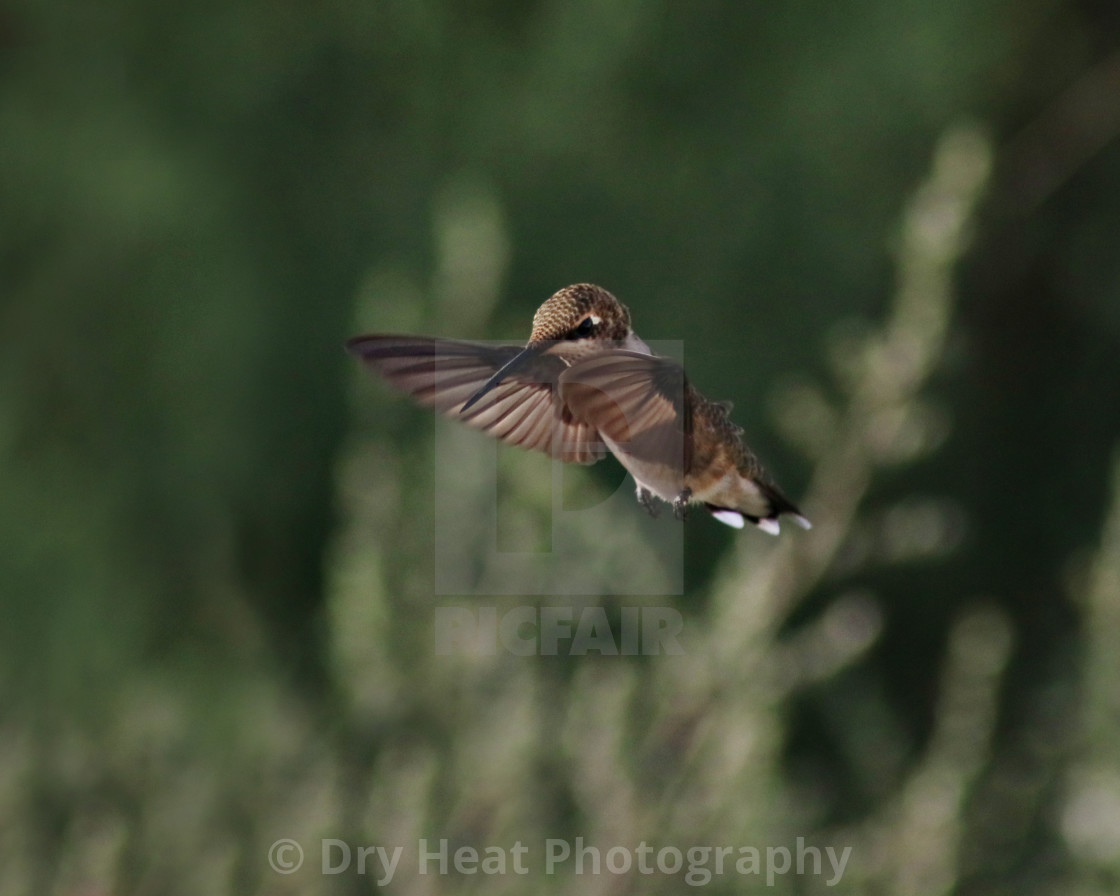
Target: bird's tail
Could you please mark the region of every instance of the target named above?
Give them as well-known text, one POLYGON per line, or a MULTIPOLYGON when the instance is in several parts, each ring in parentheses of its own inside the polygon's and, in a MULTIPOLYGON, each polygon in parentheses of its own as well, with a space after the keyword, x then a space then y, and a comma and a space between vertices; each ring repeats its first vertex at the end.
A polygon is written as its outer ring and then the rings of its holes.
POLYGON ((812 524, 800 511, 796 505, 773 483, 763 482, 757 482, 758 486, 769 506, 769 512, 753 521, 760 529, 774 535, 780 534, 779 517, 784 514, 788 514, 797 525, 807 530, 812 528, 812 524))
POLYGON ((779 517, 784 514, 788 514, 796 524, 807 530, 812 528, 811 522, 804 516, 793 502, 774 484, 756 480, 755 484, 758 488, 767 505, 765 514, 755 515, 739 509, 707 504, 707 508, 718 520, 736 528, 742 528, 745 521, 749 521, 768 534, 776 535, 780 533, 779 517))

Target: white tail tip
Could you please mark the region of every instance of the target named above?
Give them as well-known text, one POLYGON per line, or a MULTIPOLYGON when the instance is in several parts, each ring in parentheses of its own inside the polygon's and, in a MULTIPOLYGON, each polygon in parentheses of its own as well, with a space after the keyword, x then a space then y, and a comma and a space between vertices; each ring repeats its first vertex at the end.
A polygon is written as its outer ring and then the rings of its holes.
POLYGON ((776 536, 780 534, 780 525, 778 519, 768 518, 758 520, 757 527, 761 530, 769 534, 776 536))
POLYGON ((712 511, 712 516, 721 522, 734 528, 739 529, 744 528, 744 519, 743 515, 736 511, 727 509, 718 509, 712 511))
POLYGON ((800 514, 792 515, 793 521, 798 525, 805 530, 812 530, 812 523, 805 517, 800 514))

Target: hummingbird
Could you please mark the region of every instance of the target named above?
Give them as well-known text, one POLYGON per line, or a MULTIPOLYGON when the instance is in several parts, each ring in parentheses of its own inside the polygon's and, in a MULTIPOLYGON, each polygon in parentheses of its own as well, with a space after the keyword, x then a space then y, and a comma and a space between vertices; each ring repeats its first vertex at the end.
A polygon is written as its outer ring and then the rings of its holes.
POLYGON ((353 337, 346 348, 396 389, 449 417, 512 445, 544 452, 563 462, 591 464, 612 453, 635 480, 638 502, 654 517, 660 512, 655 498, 671 504, 676 518, 684 520, 690 504, 700 503, 720 522, 739 529, 748 521, 769 534, 779 534, 779 517, 786 513, 806 530, 811 525, 774 481, 745 442, 743 430, 730 420, 731 403, 708 400, 691 385, 680 363, 654 354, 632 328, 629 309, 602 287, 584 283, 560 289, 537 309, 526 346, 491 344, 419 336, 375 334, 353 337))

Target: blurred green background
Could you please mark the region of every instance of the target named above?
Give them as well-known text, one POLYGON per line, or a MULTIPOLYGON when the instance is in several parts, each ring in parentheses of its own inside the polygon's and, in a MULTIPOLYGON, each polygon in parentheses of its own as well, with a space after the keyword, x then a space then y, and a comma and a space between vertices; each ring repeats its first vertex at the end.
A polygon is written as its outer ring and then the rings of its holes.
MULTIPOLYGON (((543 875, 538 851, 530 876, 417 876, 412 857, 418 837, 480 847, 565 838, 612 845, 852 846, 844 879, 785 874, 769 891, 940 894, 1112 893, 1120 890, 1120 476, 1112 472, 1120 427, 1120 10, 1096 0, 805 3, 534 0, 43 4, 14 0, 0 10, 0 894, 367 893, 374 875, 318 873, 320 839, 407 847, 390 892, 681 892, 681 875, 543 875), (434 594, 432 417, 369 381, 341 348, 347 335, 376 330, 524 341, 533 309, 560 286, 597 281, 629 305, 643 337, 683 341, 692 380, 711 397, 732 399, 755 448, 818 525, 811 533, 734 533, 698 513, 686 526, 684 595, 603 599, 606 606, 667 603, 684 613, 687 657, 436 656, 431 628, 436 607, 557 603, 557 599, 434 594), (270 869, 268 846, 282 836, 302 843, 309 862, 292 876, 270 869)), ((528 544, 549 523, 548 461, 508 450, 500 456, 505 526, 528 544)), ((587 545, 588 562, 640 567, 642 547, 625 530, 587 545)), ((578 503, 623 481, 614 462, 563 474, 578 503)), ((767 887, 764 878, 727 874, 703 888, 722 894, 767 887)))

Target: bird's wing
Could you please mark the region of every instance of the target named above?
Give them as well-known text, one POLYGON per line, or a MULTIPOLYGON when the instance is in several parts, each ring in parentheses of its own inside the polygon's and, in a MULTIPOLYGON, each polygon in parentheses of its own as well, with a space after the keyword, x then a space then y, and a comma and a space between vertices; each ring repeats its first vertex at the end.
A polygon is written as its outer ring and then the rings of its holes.
POLYGON ((577 417, 586 420, 619 449, 620 460, 640 479, 639 468, 660 478, 680 479, 690 466, 692 418, 688 384, 683 368, 670 359, 624 350, 613 350, 579 360, 559 376, 561 398, 577 417))
POLYGON ((565 462, 594 463, 607 453, 595 428, 575 416, 557 399, 557 379, 568 364, 553 354, 543 354, 490 390, 464 413, 461 407, 504 365, 522 351, 520 346, 486 344, 415 336, 373 335, 351 338, 346 348, 385 378, 390 385, 447 416, 513 445, 544 452, 565 462))

